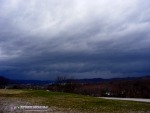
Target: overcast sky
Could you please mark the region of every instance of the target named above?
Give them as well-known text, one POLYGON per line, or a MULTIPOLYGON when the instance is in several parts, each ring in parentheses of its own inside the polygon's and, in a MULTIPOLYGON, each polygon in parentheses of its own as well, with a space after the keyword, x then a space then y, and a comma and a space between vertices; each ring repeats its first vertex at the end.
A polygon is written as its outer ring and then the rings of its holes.
POLYGON ((0 0, 0 75, 15 79, 35 79, 42 80, 55 79, 59 75, 75 76, 73 78, 103 78, 124 77, 137 76, 150 75, 150 0, 73 0, 0 0))

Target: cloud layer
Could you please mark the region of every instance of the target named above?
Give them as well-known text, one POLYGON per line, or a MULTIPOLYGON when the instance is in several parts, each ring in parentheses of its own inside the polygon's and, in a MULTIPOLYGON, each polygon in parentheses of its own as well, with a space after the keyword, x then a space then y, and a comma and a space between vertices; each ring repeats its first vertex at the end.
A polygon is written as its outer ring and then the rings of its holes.
POLYGON ((77 78, 89 78, 100 77, 105 78, 146 75, 150 74, 149 68, 150 66, 150 35, 149 31, 150 27, 150 1, 148 0, 143 1, 139 0, 128 0, 124 1, 120 0, 97 0, 93 1, 89 0, 62 0, 64 1, 56 0, 9 0, 10 1, 1 0, 0 7, 0 74, 10 78, 25 79, 54 79, 58 75, 64 75, 73 76, 77 78))

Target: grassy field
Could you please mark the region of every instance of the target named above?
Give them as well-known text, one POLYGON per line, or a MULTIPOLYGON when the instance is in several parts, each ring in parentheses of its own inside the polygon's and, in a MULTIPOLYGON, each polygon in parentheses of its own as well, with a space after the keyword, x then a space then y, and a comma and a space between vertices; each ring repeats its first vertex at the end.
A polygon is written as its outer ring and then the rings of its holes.
POLYGON ((72 110, 80 112, 97 113, 150 113, 150 103, 134 102, 126 101, 108 100, 98 98, 94 97, 80 95, 67 93, 53 92, 44 91, 38 90, 0 90, 0 95, 1 99, 3 97, 9 99, 16 98, 21 99, 25 101, 31 102, 34 105, 46 105, 50 107, 56 107, 67 111, 71 109, 72 110))

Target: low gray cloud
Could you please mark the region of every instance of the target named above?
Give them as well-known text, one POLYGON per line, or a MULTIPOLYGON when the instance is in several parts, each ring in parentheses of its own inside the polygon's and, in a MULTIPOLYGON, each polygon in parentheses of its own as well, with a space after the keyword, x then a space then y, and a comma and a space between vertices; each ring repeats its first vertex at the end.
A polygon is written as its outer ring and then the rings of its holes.
POLYGON ((125 0, 127 1, 117 0, 113 1, 109 0, 97 0, 93 1, 87 0, 65 0, 61 1, 55 0, 25 0, 27 1, 19 0, 8 0, 10 1, 1 0, 0 7, 0 74, 10 78, 25 79, 55 79, 57 75, 65 75, 74 76, 77 78, 93 78, 97 77, 108 78, 116 77, 135 76, 149 75, 150 73, 149 69, 150 65, 149 56, 150 58, 150 35, 149 31, 150 27, 150 15, 149 17, 150 9, 150 2, 147 0, 141 2, 140 0, 125 0))

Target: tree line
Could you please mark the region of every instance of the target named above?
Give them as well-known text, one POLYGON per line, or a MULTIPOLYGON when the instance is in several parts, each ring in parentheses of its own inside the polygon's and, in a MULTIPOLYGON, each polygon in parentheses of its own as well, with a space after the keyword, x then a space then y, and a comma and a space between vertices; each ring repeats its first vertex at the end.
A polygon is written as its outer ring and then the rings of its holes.
POLYGON ((107 81, 96 83, 80 83, 75 79, 67 79, 67 78, 62 76, 61 78, 60 76, 56 79, 56 83, 53 84, 48 86, 48 90, 53 91, 65 92, 81 94, 86 95, 95 96, 99 96, 116 97, 120 97, 137 98, 150 98, 150 87, 149 82, 150 84, 150 77, 143 77, 129 80, 127 79, 107 81))

